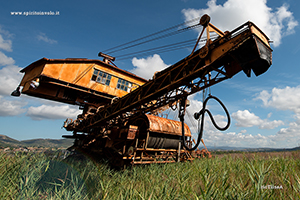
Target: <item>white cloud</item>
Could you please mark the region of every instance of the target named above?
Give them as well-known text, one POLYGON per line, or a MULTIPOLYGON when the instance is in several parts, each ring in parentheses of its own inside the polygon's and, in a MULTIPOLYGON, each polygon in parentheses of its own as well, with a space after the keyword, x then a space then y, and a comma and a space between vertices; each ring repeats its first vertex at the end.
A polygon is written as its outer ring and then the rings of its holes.
MULTIPOLYGON (((207 146, 222 146, 241 147, 256 148, 260 147, 279 148, 288 148, 286 147, 292 148, 298 146, 300 141, 299 138, 300 134, 289 135, 287 136, 278 134, 270 135, 265 136, 259 133, 255 135, 253 134, 248 134, 246 130, 242 130, 238 132, 230 132, 210 131, 206 131, 203 137, 204 141, 207 146)), ((202 146, 199 147, 202 148, 202 146)))
POLYGON ((37 37, 37 38, 39 41, 43 41, 50 44, 56 44, 57 42, 58 41, 48 38, 48 35, 47 37, 45 33, 40 33, 37 37))
MULTIPOLYGON (((15 62, 14 59, 5 55, 4 53, 0 51, 0 66, 5 66, 2 68, 0 68, 0 95, 10 95, 11 92, 16 89, 17 85, 18 86, 22 76, 23 75, 18 72, 22 69, 12 64, 16 63, 15 62)), ((12 44, 11 40, 4 40, 1 34, 0 36, 0 49, 2 49, 8 51, 12 51, 12 44)), ((0 33, 2 33, 8 37, 12 37, 10 33, 6 31, 1 29, 1 25, 0 27, 0 33)))
POLYGON ((164 63, 164 62, 158 54, 154 54, 153 56, 150 56, 145 59, 146 58, 143 58, 139 59, 135 57, 132 59, 132 63, 135 68, 132 70, 130 71, 144 78, 149 79, 153 76, 155 72, 160 71, 168 67, 168 65, 164 63))
POLYGON ((22 108, 28 103, 21 101, 10 101, 6 99, 1 96, 0 97, 0 116, 13 116, 21 114, 27 111, 26 110, 25 108, 22 108))
POLYGON ((262 123, 262 120, 257 116, 253 113, 251 113, 247 110, 242 111, 240 110, 236 111, 238 112, 232 113, 232 117, 237 121, 236 126, 241 127, 248 127, 257 126, 262 123))
POLYGON ((277 133, 280 135, 284 135, 285 139, 287 137, 294 136, 298 136, 299 138, 300 134, 299 130, 300 126, 299 124, 295 122, 292 122, 290 123, 288 128, 284 128, 280 129, 281 130, 277 133))
POLYGON ((242 130, 239 132, 244 134, 248 131, 247 130, 243 129, 245 130, 242 130))
POLYGON ((267 119, 263 120, 261 119, 253 113, 251 113, 247 110, 242 111, 240 110, 236 111, 238 112, 232 113, 232 117, 238 122, 235 125, 239 127, 250 127, 257 126, 261 129, 273 129, 279 126, 284 124, 283 121, 279 120, 270 121, 267 119))
MULTIPOLYGON (((22 75, 19 71, 22 69, 14 65, 8 65, 10 66, 3 67, 0 71, 1 76, 0 77, 0 95, 10 95, 12 91, 14 91, 17 87, 19 84, 22 77, 22 75)), ((0 56, 1 58, 1 53, 0 56)))
POLYGON ((268 113, 268 117, 269 119, 272 115, 272 112, 270 113, 268 113))
POLYGON ((12 42, 11 40, 7 40, 3 39, 2 35, 0 35, 0 49, 11 52, 12 50, 12 42))
MULTIPOLYGON (((278 133, 271 135, 263 135, 259 133, 255 134, 250 134, 244 129, 238 132, 223 132, 211 129, 205 129, 203 136, 204 141, 207 146, 225 146, 244 147, 255 148, 259 147, 282 148, 286 148, 287 146, 290 148, 298 146, 300 141, 299 138, 300 134, 298 130, 299 130, 300 126, 300 120, 291 123, 289 128, 285 128, 281 129, 278 133)), ((202 146, 199 147, 202 148, 202 146)))
POLYGON ((0 66, 2 66, 11 65, 15 63, 14 59, 10 57, 7 57, 4 53, 0 51, 0 66))
POLYGON ((187 107, 187 111, 190 113, 193 113, 198 112, 202 109, 203 105, 202 101, 200 101, 196 99, 195 100, 195 95, 192 95, 188 97, 188 99, 190 103, 191 104, 187 107))
POLYGON ((287 30, 283 31, 283 35, 287 35, 292 34, 295 32, 294 29, 297 25, 298 27, 298 22, 294 20, 293 13, 289 11, 288 10, 289 6, 286 4, 284 4, 284 5, 278 8, 276 13, 278 24, 280 25, 281 31, 284 27, 287 30), (284 24, 285 21, 288 24, 284 24))
POLYGON ((206 131, 203 138, 206 145, 211 146, 215 145, 218 146, 225 146, 246 147, 253 147, 251 148, 260 147, 273 147, 276 143, 268 136, 264 136, 260 134, 254 135, 250 134, 246 134, 246 133, 245 129, 237 133, 235 132, 231 132, 225 133, 227 132, 213 131, 206 131))
MULTIPOLYGON (((12 51, 12 41, 7 39, 8 40, 4 39, 2 35, 0 35, 0 49, 10 52, 12 51)), ((2 52, 0 50, 0 66, 2 66, 13 65, 15 62, 13 58, 7 56, 2 52)), ((12 34, 8 34, 10 33, 2 29, 0 25, 0 32, 8 37, 12 36, 10 35, 12 34)), ((2 89, 3 87, 2 83, 1 85, 1 80, 5 79, 6 77, 3 77, 3 75, 5 76, 5 73, 4 75, 2 70, 1 70, 0 82, 2 89)), ((1 87, 0 90, 0 94, 2 94, 1 91, 1 87)))
POLYGON ((212 23, 225 32, 226 30, 230 31, 242 24, 248 21, 252 21, 263 31, 269 36, 272 41, 274 41, 274 46, 280 45, 282 37, 290 34, 294 33, 294 28, 299 24, 294 18, 292 12, 288 11, 288 5, 284 4, 278 8, 274 11, 269 7, 267 5, 267 0, 228 0, 222 5, 216 3, 216 0, 210 0, 207 4, 208 8, 204 9, 183 9, 182 12, 185 16, 186 20, 187 21, 206 14, 210 15, 212 23))
POLYGON ((295 121, 289 123, 288 127, 284 128, 281 128, 276 134, 276 135, 269 136, 270 139, 278 144, 280 143, 285 145, 286 146, 292 147, 299 146, 300 142, 299 137, 300 139, 300 115, 298 114, 294 115, 295 121))
MULTIPOLYGON (((0 66, 5 66, 0 69, 0 95, 9 96, 7 97, 0 96, 0 116, 13 116, 21 114, 27 111, 26 115, 30 117, 35 120, 50 119, 64 119, 69 117, 74 119, 81 111, 77 108, 67 105, 43 105, 36 107, 32 106, 27 109, 23 107, 29 103, 27 101, 17 100, 8 100, 8 98, 12 99, 15 97, 9 97, 12 91, 16 89, 20 82, 23 75, 19 72, 21 68, 12 64, 16 63, 13 58, 7 56, 0 51, 0 66)), ((10 40, 4 40, 1 34, 0 36, 0 48, 7 51, 11 51, 12 44, 10 40)), ((50 43, 50 44, 57 43, 57 41, 50 39, 43 33, 38 36, 39 40, 50 43)), ((10 36, 8 32, 1 29, 0 26, 0 33, 10 36)))
POLYGON ((268 91, 264 90, 260 93, 256 99, 256 100, 259 99, 263 101, 264 106, 269 107, 273 107, 279 110, 289 110, 294 112, 295 113, 300 113, 300 100, 299 102, 300 96, 300 86, 294 87, 290 87, 288 86, 282 89, 276 88, 274 88, 272 90, 270 94, 268 91))
POLYGON ((270 121, 266 119, 264 120, 263 120, 261 124, 259 126, 260 129, 273 129, 279 126, 284 125, 284 122, 280 120, 276 120, 270 121))
POLYGON ((264 90, 259 94, 255 100, 262 100, 264 106, 274 108, 285 111, 288 110, 294 112, 294 117, 295 121, 290 122, 287 127, 280 129, 277 134, 270 138, 274 141, 278 142, 279 141, 284 142, 290 146, 295 146, 299 143, 300 131, 300 101, 299 103, 300 95, 300 86, 294 87, 290 87, 288 86, 282 89, 278 88, 273 88, 271 92, 264 90))
POLYGON ((281 131, 278 131, 277 135, 279 136, 277 137, 291 138, 295 137, 299 138, 300 136, 300 114, 298 114, 294 116, 295 120, 294 122, 289 123, 289 127, 287 128, 283 128, 279 130, 281 131))
POLYGON ((34 120, 53 119, 53 120, 57 119, 76 118, 78 114, 82 113, 80 112, 82 111, 77 109, 79 108, 74 108, 68 105, 55 106, 45 105, 40 105, 42 106, 34 107, 32 106, 28 108, 28 111, 26 115, 33 119, 34 120))

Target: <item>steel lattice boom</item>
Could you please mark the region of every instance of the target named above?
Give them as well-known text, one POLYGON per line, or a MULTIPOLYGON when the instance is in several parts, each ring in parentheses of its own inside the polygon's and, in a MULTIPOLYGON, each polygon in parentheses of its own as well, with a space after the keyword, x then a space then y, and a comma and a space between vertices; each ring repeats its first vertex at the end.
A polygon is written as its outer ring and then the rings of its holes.
POLYGON ((206 28, 207 32, 216 31, 220 35, 218 39, 212 41, 208 39, 205 46, 173 65, 158 73, 149 81, 142 86, 111 104, 104 107, 99 110, 94 114, 82 120, 75 121, 67 125, 66 128, 69 131, 82 132, 88 133, 94 131, 94 128, 105 126, 111 120, 115 120, 123 117, 124 113, 131 115, 140 112, 145 113, 150 112, 163 106, 169 105, 183 97, 197 92, 231 77, 242 70, 250 77, 251 68, 257 76, 265 72, 271 64, 271 49, 269 45, 268 39, 252 22, 248 22, 232 31, 225 34, 209 23, 206 28))

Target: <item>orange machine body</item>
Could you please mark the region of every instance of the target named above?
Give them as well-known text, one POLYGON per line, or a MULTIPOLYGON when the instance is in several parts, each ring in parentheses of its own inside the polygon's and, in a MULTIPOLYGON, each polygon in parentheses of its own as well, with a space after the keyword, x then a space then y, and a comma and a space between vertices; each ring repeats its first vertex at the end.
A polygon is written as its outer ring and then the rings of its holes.
POLYGON ((25 74, 20 84, 23 88, 22 93, 33 96, 65 103, 81 105, 82 104, 88 104, 97 106, 109 103, 115 97, 122 97, 145 83, 148 81, 144 79, 110 64, 99 60, 83 59, 74 58, 70 59, 51 59, 43 58, 20 70, 25 74))

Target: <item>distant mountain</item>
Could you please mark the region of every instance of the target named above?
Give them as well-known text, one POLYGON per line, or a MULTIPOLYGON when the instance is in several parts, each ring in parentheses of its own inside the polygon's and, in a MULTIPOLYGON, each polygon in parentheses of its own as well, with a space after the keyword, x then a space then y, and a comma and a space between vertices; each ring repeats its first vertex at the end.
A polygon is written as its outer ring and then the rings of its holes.
POLYGON ((252 152, 266 152, 283 151, 293 151, 300 150, 300 147, 288 148, 256 148, 238 147, 233 147, 223 146, 217 147, 207 146, 208 150, 211 151, 235 151, 252 152))
POLYGON ((39 146, 46 147, 63 148, 67 148, 73 145, 73 139, 34 139, 30 140, 22 140, 21 143, 29 147, 39 146))
POLYGON ((22 146, 21 142, 17 140, 11 138, 5 135, 0 135, 0 147, 17 147, 22 146))
POLYGON ((19 141, 11 138, 5 135, 0 135, 0 147, 40 147, 59 148, 67 148, 73 145, 73 140, 71 139, 39 139, 25 140, 19 141))
MULTIPOLYGON (((67 148, 73 145, 73 139, 37 139, 25 140, 19 141, 11 138, 5 135, 0 135, 0 147, 38 147, 59 148, 67 148)), ((290 148, 254 148, 238 147, 218 146, 220 147, 207 146, 208 150, 211 151, 234 151, 255 152, 261 152, 282 151, 291 151, 300 150, 300 147, 290 148)), ((200 145, 199 147, 200 149, 204 148, 204 147, 200 145)))

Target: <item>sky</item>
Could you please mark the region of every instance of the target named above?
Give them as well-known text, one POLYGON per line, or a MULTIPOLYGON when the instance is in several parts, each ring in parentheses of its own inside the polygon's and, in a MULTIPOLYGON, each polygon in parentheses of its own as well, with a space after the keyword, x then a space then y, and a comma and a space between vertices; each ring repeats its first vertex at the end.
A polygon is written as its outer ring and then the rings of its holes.
MULTIPOLYGON (((204 142, 209 146, 293 148, 300 145, 300 70, 298 59, 300 55, 300 49, 299 28, 300 16, 299 12, 300 2, 296 0, 179 0, 165 1, 157 0, 149 1, 127 0, 101 0, 73 1, 17 0, 1 2, 0 11, 0 133, 18 140, 41 138, 60 139, 62 135, 72 134, 61 128, 66 118, 75 118, 80 113, 78 107, 22 95, 18 98, 10 96, 11 92, 17 87, 23 75, 19 71, 33 62, 44 57, 53 59, 76 58, 98 59, 98 52, 106 50, 124 43, 207 14, 211 16, 211 23, 223 31, 231 30, 248 21, 252 21, 270 38, 273 51, 273 64, 266 73, 256 77, 253 73, 250 79, 242 72, 229 79, 211 87, 211 93, 221 99, 229 111, 232 119, 230 128, 223 132, 215 130, 207 116, 205 121, 204 142), (49 13, 41 16, 39 12, 49 13)), ((115 64, 119 67, 150 80, 155 71, 159 71, 190 55, 192 47, 164 53, 154 53, 143 56, 137 56, 124 60, 118 58, 123 52, 112 53, 116 58, 115 64)), ((196 39, 202 29, 194 29, 184 34, 166 39, 166 44, 191 39, 196 39)), ((189 113, 193 114, 201 109, 203 99, 201 92, 189 97, 191 104, 188 109, 189 113)), ((226 120, 223 110, 214 102, 209 102, 209 107, 220 125, 226 124, 226 120)), ((141 48, 151 48, 164 42, 159 40, 155 43, 143 44, 141 48)), ((197 122, 187 122, 195 133, 197 122)))

